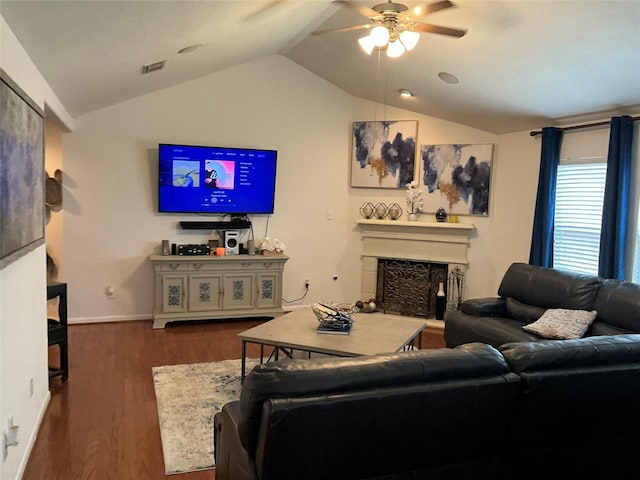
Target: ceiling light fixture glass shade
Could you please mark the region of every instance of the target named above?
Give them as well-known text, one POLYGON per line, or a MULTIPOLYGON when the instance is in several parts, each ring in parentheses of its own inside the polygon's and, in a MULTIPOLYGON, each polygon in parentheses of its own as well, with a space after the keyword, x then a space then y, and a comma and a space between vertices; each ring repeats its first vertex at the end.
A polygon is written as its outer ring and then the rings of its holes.
POLYGON ((407 51, 411 51, 417 44, 421 35, 417 32, 405 30, 400 34, 400 40, 407 51))
POLYGON ((371 54, 376 45, 375 44, 374 39, 370 36, 372 35, 366 35, 368 36, 361 37, 358 41, 362 49, 369 55, 371 54))
POLYGON ((387 56, 392 58, 396 58, 400 56, 405 52, 405 48, 400 40, 399 39, 388 43, 387 49, 387 56))
POLYGON ((388 29, 385 26, 379 25, 373 28, 370 35, 374 41, 375 45, 379 47, 384 47, 388 43, 390 34, 388 29))
POLYGON ((409 30, 404 30, 405 25, 400 25, 399 28, 394 27, 391 29, 383 25, 377 25, 371 31, 369 35, 359 38, 358 41, 362 48, 369 56, 375 48, 386 48, 388 57, 395 58, 400 56, 406 51, 412 50, 417 44, 420 37, 420 33, 409 30), (399 35, 396 31, 402 30, 399 35), (389 41, 393 38, 395 40, 389 41))

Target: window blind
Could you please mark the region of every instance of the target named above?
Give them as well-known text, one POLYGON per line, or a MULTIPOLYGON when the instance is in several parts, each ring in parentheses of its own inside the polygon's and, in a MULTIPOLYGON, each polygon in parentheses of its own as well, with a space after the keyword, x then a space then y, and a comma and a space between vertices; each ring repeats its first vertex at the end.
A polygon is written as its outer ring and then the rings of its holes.
POLYGON ((606 175, 606 163, 601 157, 571 161, 563 160, 558 168, 556 195, 554 233, 554 268, 572 271, 578 273, 597 275, 598 269, 600 236, 604 190, 606 175))

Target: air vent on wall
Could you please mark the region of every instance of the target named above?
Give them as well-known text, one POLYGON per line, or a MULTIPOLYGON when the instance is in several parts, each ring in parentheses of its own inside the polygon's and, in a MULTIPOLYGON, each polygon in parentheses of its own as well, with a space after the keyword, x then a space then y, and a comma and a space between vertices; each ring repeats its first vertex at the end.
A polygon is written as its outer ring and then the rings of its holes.
POLYGON ((164 61, 161 61, 145 65, 144 64, 140 73, 145 74, 163 69, 166 63, 166 60, 162 60, 164 61))

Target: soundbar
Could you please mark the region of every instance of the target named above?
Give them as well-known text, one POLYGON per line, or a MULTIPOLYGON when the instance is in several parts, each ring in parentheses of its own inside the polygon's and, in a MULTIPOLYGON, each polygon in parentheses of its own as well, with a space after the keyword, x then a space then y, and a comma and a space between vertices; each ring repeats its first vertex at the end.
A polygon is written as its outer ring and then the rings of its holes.
POLYGON ((182 229, 193 229, 216 230, 223 230, 244 229, 251 228, 251 221, 247 220, 235 219, 228 221, 180 221, 180 225, 182 229))

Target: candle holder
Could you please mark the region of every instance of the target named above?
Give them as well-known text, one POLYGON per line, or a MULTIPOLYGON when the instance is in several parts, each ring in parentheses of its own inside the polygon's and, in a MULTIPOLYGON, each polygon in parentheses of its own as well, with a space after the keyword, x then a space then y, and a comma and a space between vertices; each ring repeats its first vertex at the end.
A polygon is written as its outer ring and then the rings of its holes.
POLYGON ((388 211, 388 207, 383 203, 381 202, 375 205, 375 215, 378 219, 383 220, 386 216, 388 211))
POLYGON ((397 203, 392 203, 394 204, 389 205, 387 214, 388 218, 392 220, 396 220, 401 217, 401 216, 403 212, 401 208, 397 203))
POLYGON ((369 219, 373 217, 375 209, 374 205, 370 202, 366 202, 361 206, 359 210, 361 215, 366 219, 369 219))

